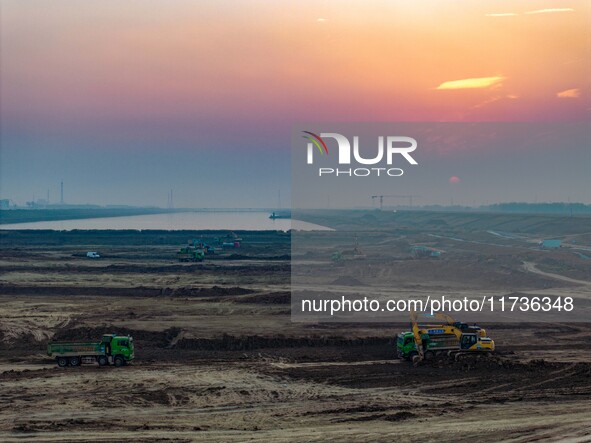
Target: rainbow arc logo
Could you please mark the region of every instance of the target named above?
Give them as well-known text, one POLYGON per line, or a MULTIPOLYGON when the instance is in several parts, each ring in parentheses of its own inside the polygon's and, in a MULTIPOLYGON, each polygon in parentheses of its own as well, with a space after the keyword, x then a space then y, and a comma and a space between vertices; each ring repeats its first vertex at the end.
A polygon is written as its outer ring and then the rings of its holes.
POLYGON ((326 144, 322 138, 316 134, 313 133, 308 131, 303 131, 304 134, 309 134, 302 137, 308 140, 315 145, 321 154, 322 155, 327 154, 328 156, 328 149, 326 144))

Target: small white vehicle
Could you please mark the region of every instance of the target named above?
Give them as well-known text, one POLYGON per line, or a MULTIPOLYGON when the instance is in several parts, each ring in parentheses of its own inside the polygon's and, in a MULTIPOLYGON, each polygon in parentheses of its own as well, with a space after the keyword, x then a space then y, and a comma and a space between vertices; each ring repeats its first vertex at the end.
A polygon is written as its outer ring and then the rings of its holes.
POLYGON ((99 256, 98 252, 93 251, 91 252, 87 252, 86 258, 100 258, 100 254, 99 256))

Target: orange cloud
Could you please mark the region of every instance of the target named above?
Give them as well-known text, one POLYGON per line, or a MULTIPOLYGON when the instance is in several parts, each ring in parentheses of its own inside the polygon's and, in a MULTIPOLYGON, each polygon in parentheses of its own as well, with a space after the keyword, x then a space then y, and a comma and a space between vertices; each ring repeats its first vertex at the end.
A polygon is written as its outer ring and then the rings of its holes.
POLYGON ((491 77, 471 78, 451 81, 447 81, 440 84, 436 89, 439 90, 462 89, 471 89, 488 88, 492 86, 496 85, 503 81, 506 77, 494 76, 496 77, 491 77))
POLYGON ((559 98, 579 98, 581 94, 580 89, 574 88, 570 89, 559 92, 555 95, 559 98))
MULTIPOLYGON (((570 8, 548 8, 542 9, 537 10, 527 11, 522 14, 526 15, 543 14, 547 13, 568 12, 574 12, 574 9, 570 8)), ((508 11, 507 13, 488 13, 484 16, 491 17, 500 17, 517 16, 521 14, 508 11)))
POLYGON ((548 8, 546 9, 535 10, 531 11, 525 12, 525 14, 540 14, 546 13, 567 12, 574 12, 574 9, 570 8, 548 8))

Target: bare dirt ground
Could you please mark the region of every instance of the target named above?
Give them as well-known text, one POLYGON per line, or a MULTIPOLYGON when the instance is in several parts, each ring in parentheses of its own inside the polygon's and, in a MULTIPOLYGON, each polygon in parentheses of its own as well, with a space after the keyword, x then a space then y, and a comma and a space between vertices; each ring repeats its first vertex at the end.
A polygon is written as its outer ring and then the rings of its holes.
MULTIPOLYGON (((591 442, 591 323, 556 323, 491 323, 484 325, 498 346, 496 356, 460 362, 438 360, 415 367, 396 358, 393 339, 407 324, 359 324, 295 323, 290 320, 290 236, 279 233, 242 233, 243 248, 218 254, 202 263, 178 263, 174 257, 180 238, 195 238, 196 233, 44 233, 2 232, 0 259, 0 441, 220 441, 306 442, 311 441, 502 441, 515 442, 548 441, 591 442), (111 332, 134 335, 137 360, 123 368, 88 366, 59 369, 44 353, 48 340, 94 339, 111 332), (86 250, 99 250, 104 258, 92 261, 84 257, 86 250)), ((532 243, 487 234, 488 226, 454 226, 444 215, 436 214, 410 227, 402 221, 393 235, 380 233, 359 240, 368 253, 374 245, 387 244, 400 261, 370 260, 349 276, 362 282, 376 272, 402 291, 483 291, 503 293, 570 293, 582 298, 589 296, 590 262, 566 249, 552 252, 537 250, 532 243), (440 260, 409 260, 409 245, 423 241, 446 252, 440 260)), ((348 274, 347 265, 331 263, 328 254, 305 257, 312 263, 320 262, 338 278, 348 274)), ((563 234, 581 242, 578 232, 563 234)), ((551 222, 544 229, 556 229, 551 222)))

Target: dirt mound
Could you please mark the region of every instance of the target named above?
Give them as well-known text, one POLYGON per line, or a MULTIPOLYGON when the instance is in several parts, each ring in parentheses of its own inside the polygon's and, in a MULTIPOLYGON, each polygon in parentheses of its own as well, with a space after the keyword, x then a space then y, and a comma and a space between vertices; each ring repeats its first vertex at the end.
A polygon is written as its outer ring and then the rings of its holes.
POLYGON ((335 423, 356 422, 361 422, 379 420, 394 422, 415 418, 417 414, 407 411, 398 411, 400 412, 390 413, 373 414, 365 416, 333 420, 335 423))
POLYGON ((202 297, 209 297, 243 295, 254 292, 252 290, 240 287, 225 287, 215 286, 208 288, 203 287, 199 288, 189 288, 185 287, 177 288, 164 288, 140 286, 134 287, 93 287, 85 286, 81 287, 61 286, 30 286, 0 285, 0 292, 4 294, 17 295, 25 294, 66 296, 67 295, 89 295, 112 296, 116 297, 125 296, 142 296, 146 297, 169 296, 202 297))
MULTIPOLYGON (((462 355, 457 359, 449 358, 445 356, 429 361, 425 361, 420 364, 432 368, 446 368, 454 370, 467 371, 488 371, 493 372, 507 370, 518 372, 545 372, 559 369, 564 367, 564 363, 553 362, 542 359, 527 361, 519 361, 514 359, 496 355, 489 356, 485 355, 462 355)), ((587 366, 587 370, 591 371, 591 365, 581 363, 582 366, 587 366)))
POLYGON ((374 337, 356 338, 350 339, 342 337, 285 337, 280 334, 272 337, 266 337, 257 335, 236 337, 231 335, 223 335, 222 337, 213 339, 205 338, 183 338, 177 342, 176 349, 215 350, 246 350, 276 348, 321 347, 342 346, 356 346, 380 344, 387 346, 391 339, 380 337, 374 337))
POLYGON ((239 298, 234 301, 237 303, 243 303, 266 304, 274 304, 289 305, 291 302, 291 293, 286 291, 284 292, 275 292, 264 294, 257 294, 246 297, 239 298))
POLYGON ((26 350, 30 351, 39 349, 39 340, 31 333, 25 333, 20 335, 19 334, 17 338, 13 337, 6 338, 8 337, 0 331, 0 350, 10 350, 14 349, 16 343, 18 343, 18 348, 22 351, 26 350))
POLYGON ((190 296, 199 297, 207 297, 228 296, 243 295, 251 293, 255 291, 240 287, 226 287, 214 286, 210 288, 180 288, 176 289, 166 288, 162 289, 162 295, 190 296))

